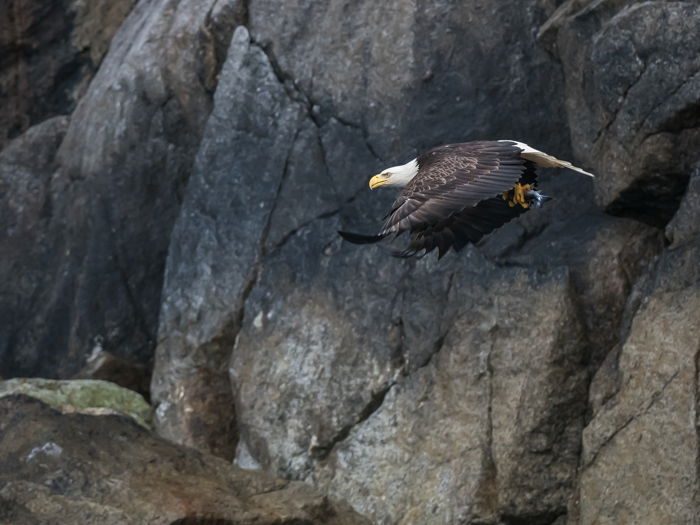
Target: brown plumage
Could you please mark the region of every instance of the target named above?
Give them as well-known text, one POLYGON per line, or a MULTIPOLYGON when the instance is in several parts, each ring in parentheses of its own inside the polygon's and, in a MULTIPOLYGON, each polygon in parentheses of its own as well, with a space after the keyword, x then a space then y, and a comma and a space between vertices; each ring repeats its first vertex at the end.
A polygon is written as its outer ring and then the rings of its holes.
POLYGON ((565 167, 590 175, 579 168, 514 141, 478 141, 436 147, 405 165, 392 168, 372 178, 369 186, 373 188, 381 185, 405 187, 394 202, 378 235, 368 236, 346 232, 338 232, 348 241, 360 244, 376 242, 409 231, 410 241, 406 249, 394 254, 401 257, 408 257, 422 252, 427 253, 437 249, 440 258, 452 247, 459 252, 466 244, 478 242, 482 237, 530 209, 531 204, 538 206, 549 198, 536 191, 537 178, 535 164, 553 167, 565 167))

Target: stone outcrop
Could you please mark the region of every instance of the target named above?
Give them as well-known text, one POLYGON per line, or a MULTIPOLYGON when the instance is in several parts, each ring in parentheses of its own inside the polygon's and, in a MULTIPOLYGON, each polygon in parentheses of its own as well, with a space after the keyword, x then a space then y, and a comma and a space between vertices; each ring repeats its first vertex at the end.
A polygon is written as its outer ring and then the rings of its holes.
POLYGON ((684 191, 692 164, 698 160, 695 154, 700 148, 700 123, 698 119, 698 103, 700 92, 700 42, 694 36, 700 29, 700 6, 695 2, 602 2, 567 0, 541 30, 542 39, 549 42, 561 59, 567 80, 566 106, 571 124, 572 142, 575 153, 599 175, 596 191, 598 203, 613 213, 634 216, 651 224, 662 225, 671 218, 684 191))
POLYGON ((586 372, 584 360, 586 344, 584 327, 568 270, 561 267, 546 275, 518 268, 501 272, 472 254, 452 277, 441 342, 429 362, 409 375, 396 381, 372 416, 356 425, 324 455, 311 476, 314 482, 349 500, 355 508, 385 523, 491 523, 516 517, 547 523, 564 514, 575 478, 585 406, 586 372), (521 296, 529 297, 529 309, 520 308, 521 296))
POLYGON ((145 428, 150 428, 152 416, 152 409, 142 396, 131 390, 106 381, 98 380, 50 380, 38 378, 15 378, 0 382, 0 398, 15 395, 22 395, 35 398, 64 413, 105 414, 118 414, 130 417, 137 423, 145 428))
MULTIPOLYGON (((24 283, 21 292, 11 272, 0 276, 10 295, 21 295, 22 303, 11 306, 13 322, 3 324, 0 335, 3 375, 71 376, 83 367, 87 355, 97 346, 144 364, 151 360, 155 346, 164 261, 170 235, 208 113, 222 52, 241 17, 239 2, 207 2, 141 2, 131 11, 115 35, 100 68, 74 112, 61 140, 49 137, 46 142, 53 147, 50 159, 26 154, 27 170, 50 180, 50 189, 36 205, 41 212, 31 227, 31 236, 17 241, 11 230, 9 242, 23 242, 24 248, 16 260, 3 261, 3 266, 16 267, 28 258, 22 254, 40 252, 43 257, 35 262, 41 274, 24 283)), ((0 161, 10 171, 14 171, 12 159, 0 161)), ((28 198, 10 193, 8 199, 28 198)), ((24 149, 11 143, 6 149, 24 149)), ((25 136, 15 140, 26 143, 25 136)))
POLYGON ((700 264, 700 239, 696 236, 693 240, 670 249, 661 257, 632 323, 628 337, 611 364, 613 381, 593 382, 591 397, 598 396, 601 389, 606 389, 606 401, 595 412, 591 421, 584 431, 579 500, 580 523, 693 523, 697 515, 697 491, 698 483, 697 458, 700 453, 697 409, 700 396, 698 389, 698 359, 700 355, 700 264))
POLYGON ((276 479, 264 474, 235 468, 224 461, 166 441, 152 435, 127 419, 116 416, 63 415, 37 400, 21 395, 0 398, 0 522, 18 524, 78 523, 122 524, 127 523, 188 524, 226 523, 266 525, 309 523, 345 525, 370 523, 345 505, 332 502, 304 484, 276 479))

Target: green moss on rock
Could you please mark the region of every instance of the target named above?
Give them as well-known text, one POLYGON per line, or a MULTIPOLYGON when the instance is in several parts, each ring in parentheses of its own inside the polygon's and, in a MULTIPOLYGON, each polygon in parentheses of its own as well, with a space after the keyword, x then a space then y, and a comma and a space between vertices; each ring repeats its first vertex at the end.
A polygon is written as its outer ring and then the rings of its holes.
POLYGON ((16 378, 0 382, 0 398, 11 394, 22 394, 33 397, 63 412, 76 412, 95 415, 120 414, 130 417, 141 426, 151 429, 151 422, 152 410, 150 406, 140 394, 107 381, 99 380, 58 380, 35 378, 16 378))

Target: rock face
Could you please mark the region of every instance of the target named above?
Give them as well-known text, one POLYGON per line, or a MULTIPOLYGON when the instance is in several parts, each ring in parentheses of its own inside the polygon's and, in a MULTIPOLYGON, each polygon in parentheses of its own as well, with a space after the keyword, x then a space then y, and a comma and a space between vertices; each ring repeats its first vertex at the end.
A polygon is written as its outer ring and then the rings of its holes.
POLYGON ((661 257, 642 304, 636 312, 629 335, 614 363, 614 391, 605 404, 597 410, 583 435, 582 471, 580 485, 580 523, 648 522, 653 523, 692 523, 696 518, 698 477, 696 459, 700 451, 698 435, 698 359, 700 355, 700 271, 700 239, 696 236, 693 240, 669 250, 661 257))
MULTIPOLYGON (((142 0, 125 17, 89 87, 71 114, 42 121, 12 140, 0 153, 0 284, 0 376, 32 375, 118 377, 116 370, 150 370, 156 429, 161 436, 243 465, 314 485, 319 492, 348 502, 376 523, 570 524, 587 523, 689 523, 697 514, 698 325, 700 94, 697 2, 568 0, 393 2, 150 1, 142 0), (393 199, 392 191, 369 192, 367 177, 438 143, 510 136, 595 171, 596 180, 554 170, 540 174, 541 188, 555 199, 504 227, 479 245, 442 259, 394 260, 383 247, 343 244, 335 230, 373 231, 393 199)), ((186 507, 173 488, 200 484, 220 495, 221 476, 207 471, 163 490, 178 508, 186 507)), ((0 491, 20 517, 34 511, 13 486, 0 491)), ((207 496, 193 508, 230 512, 207 496)), ((329 507, 317 498, 300 520, 329 507)), ((266 488, 244 494, 258 502, 266 488)))
POLYGON ((548 523, 564 513, 574 480, 585 405, 586 370, 582 365, 586 344, 582 316, 576 304, 570 276, 564 267, 554 270, 547 276, 519 269, 500 272, 472 255, 452 277, 440 347, 427 364, 393 385, 372 417, 356 425, 317 466, 312 476, 313 482, 347 498, 356 508, 383 523, 482 523, 521 517, 548 523), (522 310, 519 299, 526 294, 530 308, 522 310))
POLYGON ((4 146, 9 138, 13 138, 31 126, 51 117, 71 113, 87 87, 109 46, 110 41, 136 0, 103 1, 89 2, 64 0, 49 3, 29 0, 9 0, 4 3, 0 19, 0 123, 0 149, 4 146))
POLYGON ((684 191, 691 166, 697 159, 696 153, 700 147, 700 122, 698 118, 698 101, 700 97, 700 42, 694 36, 700 29, 700 6, 695 2, 586 2, 570 0, 563 4, 542 31, 546 39, 555 41, 555 48, 561 57, 567 79, 567 108, 571 123, 572 141, 575 151, 599 176, 596 192, 598 202, 613 213, 632 215, 652 224, 663 225, 671 218, 684 191))
MULTIPOLYGON (((67 130, 47 129, 31 133, 52 133, 45 140, 53 149, 40 156, 26 155, 26 171, 40 175, 33 184, 41 187, 47 179, 50 188, 33 196, 36 219, 21 208, 16 213, 30 224, 32 236, 22 239, 23 251, 3 264, 3 268, 15 268, 27 259, 26 253, 39 253, 41 258, 34 263, 42 270, 19 283, 10 272, 0 276, 9 296, 21 296, 21 304, 10 306, 13 320, 0 328, 0 350, 4 375, 70 376, 84 366, 86 356, 97 346, 145 364, 151 359, 155 343, 164 261, 170 234, 211 103, 211 93, 219 66, 221 49, 240 19, 238 2, 212 2, 205 5, 200 2, 141 2, 130 13, 111 42, 110 50, 72 116, 67 130)), ((21 186, 11 186, 8 200, 26 199, 21 186)), ((9 151, 29 149, 24 136, 18 146, 8 145, 9 151)), ((14 173, 13 158, 0 159, 6 170, 14 173)), ((10 230, 7 243, 20 242, 10 230)))
POLYGON ((132 523, 150 523, 157 524, 190 523, 284 524, 313 523, 344 525, 370 523, 344 505, 331 502, 304 484, 284 481, 259 473, 234 468, 222 460, 164 441, 125 419, 115 416, 62 415, 40 402, 25 396, 8 396, 0 400, 0 521, 19 525, 66 522, 115 524, 132 523))

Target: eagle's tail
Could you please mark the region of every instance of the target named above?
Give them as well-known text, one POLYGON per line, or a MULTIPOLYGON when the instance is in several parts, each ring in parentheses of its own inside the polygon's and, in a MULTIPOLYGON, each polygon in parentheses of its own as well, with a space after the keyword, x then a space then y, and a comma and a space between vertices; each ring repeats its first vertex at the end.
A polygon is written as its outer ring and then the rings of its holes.
POLYGON ((352 243, 357 244, 368 244, 375 243, 383 239, 386 235, 365 235, 356 233, 341 231, 337 232, 346 240, 352 243))

